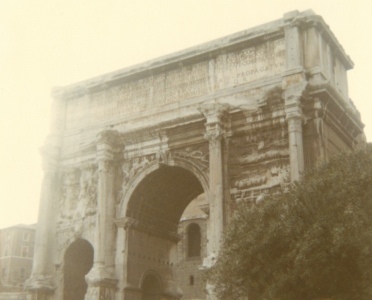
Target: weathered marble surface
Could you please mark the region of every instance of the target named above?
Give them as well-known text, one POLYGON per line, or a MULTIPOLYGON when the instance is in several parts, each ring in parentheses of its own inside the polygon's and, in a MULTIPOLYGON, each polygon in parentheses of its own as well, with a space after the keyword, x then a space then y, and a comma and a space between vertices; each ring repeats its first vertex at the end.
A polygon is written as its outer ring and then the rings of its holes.
MULTIPOLYGON (((86 276, 87 288, 86 300, 141 299, 146 278, 151 278, 166 299, 178 299, 181 295, 175 275, 178 236, 177 227, 182 212, 193 198, 204 192, 209 204, 202 208, 208 215, 206 253, 204 257, 204 268, 210 267, 218 257, 225 227, 240 201, 258 201, 269 191, 284 188, 292 182, 300 179, 304 171, 335 152, 360 146, 363 139, 363 126, 358 113, 348 96, 346 71, 354 65, 321 17, 310 11, 286 13, 282 19, 180 52, 53 91, 54 100, 51 132, 45 147, 45 176, 33 274, 28 282, 29 300, 63 299, 65 252, 73 242, 83 238, 94 248, 94 263, 86 276)), ((208 283, 206 298, 213 299, 213 286, 208 283)))

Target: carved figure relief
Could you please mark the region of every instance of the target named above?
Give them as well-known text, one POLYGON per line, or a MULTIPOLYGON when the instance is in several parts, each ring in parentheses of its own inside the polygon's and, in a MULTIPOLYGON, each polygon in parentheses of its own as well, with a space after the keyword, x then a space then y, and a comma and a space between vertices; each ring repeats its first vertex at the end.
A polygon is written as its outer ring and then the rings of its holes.
POLYGON ((57 245, 58 253, 64 253, 64 250, 67 249, 68 245, 69 245, 73 242, 75 235, 74 231, 72 227, 67 227, 65 228, 61 228, 58 230, 57 241, 57 245))
POLYGON ((118 194, 117 199, 117 203, 120 203, 124 197, 126 193, 128 187, 128 183, 139 171, 145 167, 152 161, 155 159, 155 155, 149 155, 151 156, 137 157, 136 157, 130 160, 126 160, 122 162, 121 167, 121 174, 118 174, 118 177, 121 178, 121 187, 119 188, 120 192, 118 194))
POLYGON ((150 157, 143 156, 145 157, 137 157, 132 159, 131 162, 131 167, 129 173, 129 178, 131 178, 135 176, 138 172, 138 171, 142 169, 153 160, 153 157, 148 158, 150 157))
POLYGON ((96 168, 92 166, 88 166, 83 169, 81 173, 80 180, 80 186, 79 201, 76 210, 75 214, 76 218, 84 218, 88 216, 92 215, 96 213, 97 199, 97 193, 98 173, 96 168))
POLYGON ((289 172, 289 161, 288 138, 287 128, 284 126, 276 128, 270 127, 270 130, 257 130, 243 137, 236 137, 232 139, 231 146, 231 165, 235 167, 232 168, 231 186, 233 187, 231 190, 232 198, 238 202, 244 200, 254 201, 260 195, 270 189, 282 186, 288 183, 290 179, 289 172))
POLYGON ((131 167, 131 163, 127 161, 124 161, 121 166, 122 174, 123 178, 123 182, 125 182, 125 183, 129 180, 130 176, 131 167))
POLYGON ((61 219, 71 219, 76 208, 78 203, 79 189, 80 187, 79 182, 80 170, 76 169, 69 169, 63 173, 62 178, 62 190, 60 199, 59 204, 60 208, 59 210, 61 219))
POLYGON ((209 169, 209 151, 207 142, 202 144, 194 145, 193 146, 189 146, 185 148, 172 151, 173 157, 177 158, 177 157, 186 159, 191 160, 195 162, 199 165, 200 165, 203 171, 205 171, 209 169))
POLYGON ((172 160, 172 153, 167 149, 162 149, 157 153, 156 157, 160 163, 168 165, 172 160))
POLYGON ((60 207, 60 219, 64 220, 81 219, 91 215, 95 214, 97 202, 97 190, 98 174, 97 169, 93 166, 89 166, 82 169, 73 169, 66 171, 63 175, 63 184, 61 196, 59 203, 60 207))

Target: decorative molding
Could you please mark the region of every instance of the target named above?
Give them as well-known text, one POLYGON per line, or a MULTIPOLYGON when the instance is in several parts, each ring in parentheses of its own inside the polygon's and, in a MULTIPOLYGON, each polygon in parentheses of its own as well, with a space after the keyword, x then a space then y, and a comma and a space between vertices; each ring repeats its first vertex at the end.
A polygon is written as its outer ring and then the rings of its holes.
POLYGON ((178 149, 172 150, 172 157, 185 159, 193 161, 198 165, 199 165, 204 172, 206 172, 209 168, 209 155, 208 144, 204 143, 203 144, 199 144, 185 147, 185 148, 178 149))

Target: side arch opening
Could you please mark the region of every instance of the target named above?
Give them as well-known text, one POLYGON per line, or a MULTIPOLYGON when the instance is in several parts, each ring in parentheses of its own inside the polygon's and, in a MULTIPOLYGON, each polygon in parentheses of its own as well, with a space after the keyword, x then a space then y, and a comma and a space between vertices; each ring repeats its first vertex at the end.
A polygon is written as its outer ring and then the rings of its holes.
POLYGON ((143 281, 141 286, 142 296, 141 300, 161 300, 162 291, 162 287, 159 277, 151 273, 146 275, 143 281))
POLYGON ((87 290, 87 284, 85 280, 85 275, 89 272, 93 265, 93 257, 94 251, 92 245, 87 241, 83 239, 78 239, 71 244, 67 249, 64 256, 64 285, 63 300, 84 300, 85 295, 87 290))

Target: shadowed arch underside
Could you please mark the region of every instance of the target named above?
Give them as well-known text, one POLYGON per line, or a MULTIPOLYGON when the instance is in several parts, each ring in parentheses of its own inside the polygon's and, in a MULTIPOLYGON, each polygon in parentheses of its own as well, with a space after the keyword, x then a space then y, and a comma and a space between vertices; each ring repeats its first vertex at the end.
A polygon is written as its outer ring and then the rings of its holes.
POLYGON ((201 184, 197 178, 189 171, 180 167, 168 166, 162 166, 148 175, 137 185, 129 201, 126 216, 138 221, 141 227, 147 228, 151 228, 152 231, 164 234, 176 234, 179 221, 183 212, 189 203, 196 197, 204 192, 201 184))

